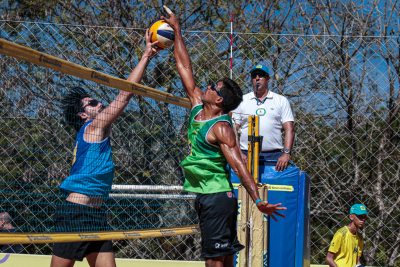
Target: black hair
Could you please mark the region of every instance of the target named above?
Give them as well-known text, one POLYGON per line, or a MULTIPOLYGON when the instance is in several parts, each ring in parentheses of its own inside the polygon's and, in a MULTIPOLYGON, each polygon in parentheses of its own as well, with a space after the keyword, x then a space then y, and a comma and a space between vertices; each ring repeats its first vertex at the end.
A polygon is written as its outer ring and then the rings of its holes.
POLYGON ((72 87, 66 94, 62 99, 62 103, 63 115, 66 123, 71 126, 78 132, 83 125, 85 121, 77 114, 84 111, 82 104, 82 99, 90 96, 83 88, 79 87, 72 87))
POLYGON ((222 109, 224 113, 228 113, 233 110, 237 108, 242 101, 243 93, 240 87, 236 82, 229 78, 226 77, 221 79, 218 81, 222 81, 224 85, 223 86, 220 90, 224 100, 223 99, 223 104, 222 109))

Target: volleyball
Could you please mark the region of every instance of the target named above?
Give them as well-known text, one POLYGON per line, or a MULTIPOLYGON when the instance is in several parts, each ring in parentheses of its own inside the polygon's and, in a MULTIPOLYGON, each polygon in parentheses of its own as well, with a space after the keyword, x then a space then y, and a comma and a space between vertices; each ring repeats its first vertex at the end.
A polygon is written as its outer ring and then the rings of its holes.
POLYGON ((158 41, 160 42, 156 45, 160 48, 166 49, 167 48, 171 47, 174 43, 174 31, 164 20, 160 20, 155 22, 150 26, 150 32, 154 32, 153 33, 151 40, 153 42, 158 41))

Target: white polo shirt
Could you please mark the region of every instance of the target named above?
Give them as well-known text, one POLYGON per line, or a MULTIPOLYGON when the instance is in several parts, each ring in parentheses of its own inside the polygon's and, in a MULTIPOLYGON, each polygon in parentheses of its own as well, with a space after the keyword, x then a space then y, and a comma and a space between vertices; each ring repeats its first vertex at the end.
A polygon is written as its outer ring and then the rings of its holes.
POLYGON ((254 92, 251 92, 243 96, 243 100, 237 109, 233 110, 232 118, 234 124, 239 124, 241 127, 240 148, 243 150, 248 150, 248 119, 249 115, 255 115, 259 116, 259 135, 263 136, 262 152, 278 149, 283 149, 282 140, 282 134, 281 130, 284 122, 294 121, 294 117, 288 100, 284 96, 274 93, 270 89, 263 104, 258 105, 254 92))

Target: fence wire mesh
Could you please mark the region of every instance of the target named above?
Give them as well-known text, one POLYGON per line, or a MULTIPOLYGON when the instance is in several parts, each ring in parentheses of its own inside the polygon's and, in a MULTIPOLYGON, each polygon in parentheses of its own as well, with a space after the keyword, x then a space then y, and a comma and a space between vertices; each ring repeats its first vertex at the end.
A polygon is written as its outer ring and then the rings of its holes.
MULTIPOLYGON (((249 72, 251 67, 260 62, 267 65, 271 72, 270 90, 288 97, 295 115, 296 137, 292 161, 311 176, 311 263, 323 265, 330 242, 336 230, 349 223, 347 216, 351 204, 361 202, 368 207, 370 214, 362 233, 366 243, 362 259, 367 265, 382 266, 394 266, 399 264, 400 229, 399 224, 400 181, 399 84, 400 74, 399 39, 386 36, 354 36, 243 34, 235 33, 233 41, 233 77, 246 93, 251 90, 249 72)), ((0 107, 1 209, 12 212, 14 224, 22 229, 37 231, 51 228, 51 210, 61 197, 56 187, 69 173, 74 135, 60 120, 59 102, 61 94, 70 86, 81 85, 107 104, 116 96, 115 90, 0 55, 1 73, 0 107)), ((135 98, 115 125, 112 136, 112 144, 116 169, 114 184, 162 184, 183 185, 183 172, 180 163, 186 155, 186 135, 188 110, 142 97, 135 98)), ((135 65, 144 48, 144 29, 113 28, 13 22, 0 22, 0 37, 5 39, 120 78, 126 78, 135 65)), ((175 201, 168 203, 157 201, 110 199, 107 204, 112 214, 120 218, 114 228, 133 225, 138 228, 183 225, 196 222, 191 201, 175 201)), ((200 87, 223 76, 230 76, 230 34, 210 32, 184 32, 184 38, 191 57, 196 81, 200 87)), ((138 240, 115 240, 116 257, 200 260, 200 248, 198 235, 138 240)), ((185 96, 174 64, 173 50, 163 50, 151 62, 141 83, 180 96, 185 96)), ((25 253, 50 254, 52 245, 30 245, 25 247, 25 253)))

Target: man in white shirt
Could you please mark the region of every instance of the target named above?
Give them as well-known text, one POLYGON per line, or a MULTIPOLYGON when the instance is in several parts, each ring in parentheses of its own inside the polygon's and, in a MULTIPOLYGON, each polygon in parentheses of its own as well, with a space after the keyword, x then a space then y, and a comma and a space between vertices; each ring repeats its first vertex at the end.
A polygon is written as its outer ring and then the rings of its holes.
POLYGON ((240 148, 242 152, 242 159, 247 163, 248 137, 248 119, 249 115, 255 115, 259 116, 259 135, 263 136, 262 146, 259 160, 266 159, 278 160, 276 167, 276 171, 282 171, 286 169, 289 161, 295 135, 294 126, 294 117, 289 102, 284 96, 274 93, 268 89, 268 83, 270 79, 268 69, 266 66, 260 64, 253 67, 250 72, 253 91, 243 96, 243 100, 237 109, 233 110, 232 118, 236 132, 241 128, 240 144, 240 148), (285 142, 282 146, 282 135, 281 130, 283 126, 285 133, 285 142))

